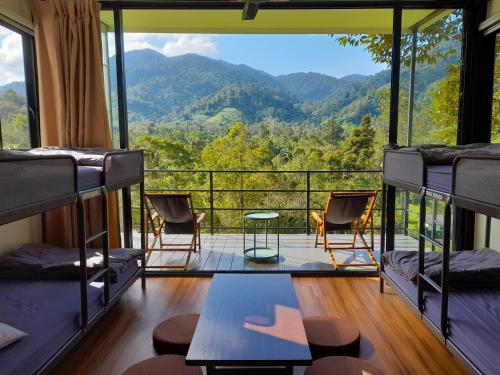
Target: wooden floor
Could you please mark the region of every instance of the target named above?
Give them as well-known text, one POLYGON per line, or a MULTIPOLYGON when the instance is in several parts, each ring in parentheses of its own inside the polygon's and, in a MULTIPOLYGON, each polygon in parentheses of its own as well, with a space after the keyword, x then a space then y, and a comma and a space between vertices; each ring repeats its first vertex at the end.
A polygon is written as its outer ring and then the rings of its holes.
MULTIPOLYGON (((188 271, 200 272, 255 271, 259 272, 266 271, 320 271, 333 272, 334 268, 330 254, 325 252, 321 244, 315 249, 315 236, 302 234, 281 234, 280 239, 280 256, 277 262, 275 257, 265 262, 256 262, 243 256, 243 234, 203 234, 201 239, 202 247, 201 252, 191 255, 188 271)), ((185 263, 187 252, 153 252, 148 265, 160 266, 185 263)), ((354 263, 370 263, 370 258, 365 250, 359 250, 354 253, 350 251, 334 251, 333 254, 338 264, 348 265, 354 263)), ((418 242, 410 236, 397 235, 395 240, 399 250, 418 250, 418 242)), ((185 243, 191 241, 188 235, 171 235, 166 237, 168 243, 185 243)), ((347 267, 342 270, 356 272, 376 271, 375 267, 347 267)), ((329 236, 330 240, 343 241, 352 240, 352 235, 337 235, 329 236)), ((380 242, 378 234, 375 238, 375 259, 379 257, 380 242)), ((268 245, 276 248, 276 235, 268 235, 268 245)), ((253 235, 247 235, 245 247, 253 246, 253 235)), ((258 245, 264 245, 264 236, 258 236, 258 245)), ((162 268, 160 270, 170 272, 180 269, 162 268)), ((133 239, 139 244, 139 236, 133 239)))
MULTIPOLYGON (((336 278, 294 278, 294 284, 303 316, 328 315, 352 320, 358 324, 362 333, 361 356, 388 374, 467 374, 462 367, 396 294, 388 288, 385 294, 378 294, 378 278, 336 278)), ((138 282, 122 297, 122 299, 54 371, 54 374, 69 375, 109 375, 120 374, 131 365, 141 360, 155 355, 152 346, 151 333, 156 324, 170 316, 183 313, 200 312, 211 278, 175 277, 163 278, 149 278, 146 293, 142 292, 138 282)), ((303 369, 297 367, 295 374, 302 374, 303 369)))

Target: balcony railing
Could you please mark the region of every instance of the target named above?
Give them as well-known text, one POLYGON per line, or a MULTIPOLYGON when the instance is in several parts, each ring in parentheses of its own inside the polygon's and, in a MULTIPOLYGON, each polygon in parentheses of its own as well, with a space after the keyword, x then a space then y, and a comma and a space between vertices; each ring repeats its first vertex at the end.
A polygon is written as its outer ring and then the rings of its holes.
MULTIPOLYGON (((381 170, 182 170, 146 169, 146 192, 192 192, 196 211, 207 213, 207 223, 202 227, 211 234, 227 231, 243 231, 242 218, 244 213, 255 211, 275 211, 285 218, 280 230, 310 234, 314 228, 311 219, 311 211, 323 211, 327 192, 334 191, 372 191, 381 187, 381 170), (223 224, 217 214, 221 212, 225 212, 233 218, 231 225, 223 224), (281 195, 286 195, 285 199, 277 199, 281 195)), ((378 202, 374 210, 375 230, 380 229, 380 203, 378 202)), ((404 230, 407 225, 406 219, 401 227, 396 229, 404 230)), ((397 207, 398 212, 406 209, 397 207)), ((276 228, 267 227, 271 230, 276 228)))

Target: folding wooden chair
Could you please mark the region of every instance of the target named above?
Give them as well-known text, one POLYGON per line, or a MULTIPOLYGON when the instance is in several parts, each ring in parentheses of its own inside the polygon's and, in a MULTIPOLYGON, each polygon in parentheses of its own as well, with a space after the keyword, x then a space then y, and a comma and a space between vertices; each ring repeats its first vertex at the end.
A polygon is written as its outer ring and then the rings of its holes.
POLYGON ((311 214, 316 223, 316 232, 315 247, 323 243, 325 251, 329 252, 335 268, 341 267, 374 266, 378 269, 378 264, 373 255, 374 245, 373 210, 378 195, 378 191, 368 192, 330 192, 324 212, 320 215, 316 211, 311 214), (333 253, 334 250, 367 250, 372 263, 338 264, 333 253), (328 242, 327 235, 327 231, 339 231, 342 230, 353 230, 354 232, 352 241, 346 242, 334 241, 336 242, 328 242), (364 237, 368 229, 370 233, 370 246, 364 237), (364 246, 358 246, 356 243, 358 236, 364 246), (322 242, 318 241, 320 236, 322 237, 322 242))
POLYGON ((190 193, 145 193, 146 223, 146 268, 182 268, 186 271, 188 266, 192 252, 196 253, 197 246, 201 251, 201 223, 205 217, 204 213, 199 214, 194 211, 190 193), (149 259, 154 251, 187 251, 188 253, 184 264, 148 265, 149 259), (191 242, 181 243, 165 243, 163 240, 163 231, 166 235, 171 234, 192 234, 191 242), (151 245, 149 245, 149 234, 151 230, 153 237, 151 245), (148 200, 151 204, 153 209, 149 207, 148 200), (159 242, 159 247, 154 246, 159 242))

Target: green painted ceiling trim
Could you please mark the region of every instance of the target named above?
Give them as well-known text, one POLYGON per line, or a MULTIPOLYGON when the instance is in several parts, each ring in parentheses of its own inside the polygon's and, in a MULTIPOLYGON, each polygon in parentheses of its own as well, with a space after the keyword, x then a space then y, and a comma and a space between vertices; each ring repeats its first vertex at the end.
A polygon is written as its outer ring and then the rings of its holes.
MULTIPOLYGON (((146 33, 182 33, 225 34, 343 34, 347 33, 358 34, 376 33, 383 34, 392 34, 392 21, 393 13, 391 9, 352 9, 272 10, 260 10, 255 20, 241 21, 242 10, 208 10, 192 9, 188 10, 156 9, 145 9, 143 10, 123 10, 123 23, 125 32, 146 33)), ((433 12, 429 9, 404 11, 402 30, 405 33, 409 32, 409 28, 433 12)), ((113 29, 113 12, 104 10, 101 14, 102 21, 113 29)))

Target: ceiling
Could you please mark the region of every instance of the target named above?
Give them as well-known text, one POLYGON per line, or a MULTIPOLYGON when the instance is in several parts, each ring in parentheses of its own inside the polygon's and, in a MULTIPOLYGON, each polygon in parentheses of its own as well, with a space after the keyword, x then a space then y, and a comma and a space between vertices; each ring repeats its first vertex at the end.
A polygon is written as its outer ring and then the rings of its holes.
MULTIPOLYGON (((245 34, 366 34, 374 33, 383 34, 392 34, 393 9, 261 9, 254 20, 242 21, 242 9, 123 9, 123 26, 125 32, 150 33, 245 34)), ((429 19, 437 11, 430 9, 416 9, 403 12, 402 29, 403 33, 409 32, 411 27, 423 20, 429 19)), ((100 19, 113 30, 113 13, 109 11, 102 11, 100 19)))

